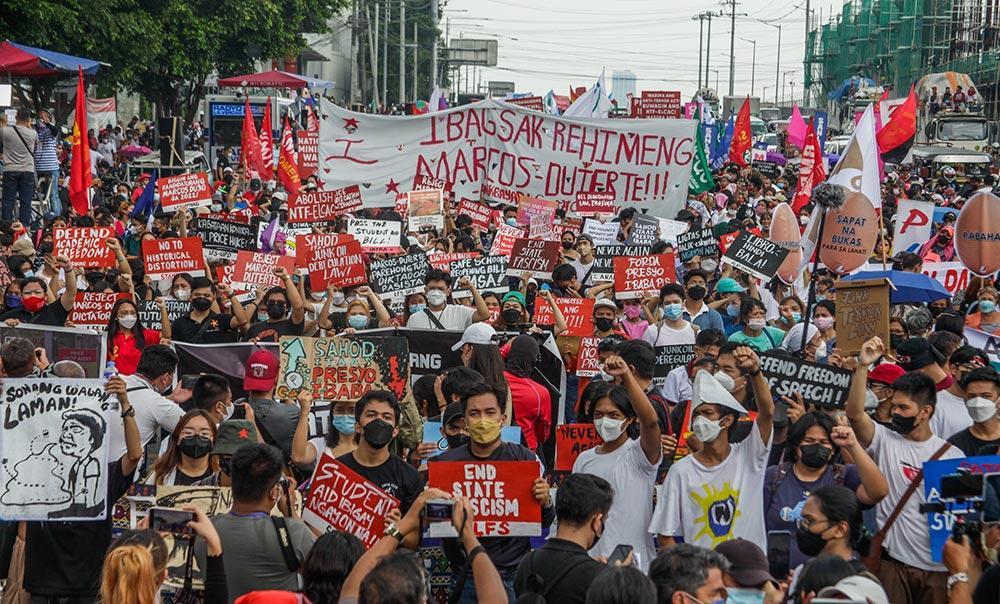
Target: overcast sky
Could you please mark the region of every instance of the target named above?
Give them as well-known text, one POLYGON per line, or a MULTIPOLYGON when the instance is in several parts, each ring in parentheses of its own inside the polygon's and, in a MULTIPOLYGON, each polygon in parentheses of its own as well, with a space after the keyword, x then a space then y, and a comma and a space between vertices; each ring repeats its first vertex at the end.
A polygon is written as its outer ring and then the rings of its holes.
MULTIPOLYGON (((440 25, 453 38, 496 38, 499 46, 498 68, 481 68, 484 88, 487 80, 514 81, 517 91, 543 95, 550 89, 565 96, 570 86, 591 86, 604 67, 609 90, 613 70, 629 69, 637 76, 637 90, 681 90, 686 99, 698 88, 699 20, 691 18, 701 12, 727 10, 718 1, 694 0, 449 0, 440 25)), ((787 0, 745 0, 737 3, 734 93, 748 94, 755 79, 754 94, 774 98, 777 61, 777 29, 762 22, 782 25, 780 72, 785 72, 786 98, 791 98, 790 82, 795 82, 796 98, 801 100, 805 21, 804 0, 800 4, 787 0), (756 40, 756 78, 752 78, 753 44, 746 40, 756 40)), ((710 70, 718 70, 719 94, 728 94, 730 22, 729 15, 712 20, 710 70)), ((831 5, 822 6, 822 20, 828 21, 831 5)), ((716 87, 716 72, 709 71, 709 86, 716 87)), ((819 6, 811 4, 819 20, 819 6)))

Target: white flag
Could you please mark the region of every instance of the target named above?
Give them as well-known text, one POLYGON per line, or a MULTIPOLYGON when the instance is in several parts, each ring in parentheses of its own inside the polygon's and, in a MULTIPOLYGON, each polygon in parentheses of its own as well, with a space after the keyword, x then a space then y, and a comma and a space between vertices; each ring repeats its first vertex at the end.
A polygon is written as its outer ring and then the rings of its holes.
POLYGON ((589 90, 579 97, 569 106, 563 114, 564 117, 607 118, 609 112, 612 108, 612 103, 608 97, 604 83, 604 69, 596 83, 589 90))
POLYGON ((893 255, 906 251, 917 251, 909 248, 922 245, 930 239, 933 222, 933 214, 935 206, 933 202, 905 199, 901 199, 898 204, 898 208, 895 217, 895 224, 892 251, 893 255))
POLYGON ((870 103, 857 125, 848 144, 836 165, 831 172, 827 180, 832 183, 841 185, 851 192, 862 192, 877 210, 881 206, 881 194, 879 172, 879 153, 876 139, 875 120, 873 107, 870 103))

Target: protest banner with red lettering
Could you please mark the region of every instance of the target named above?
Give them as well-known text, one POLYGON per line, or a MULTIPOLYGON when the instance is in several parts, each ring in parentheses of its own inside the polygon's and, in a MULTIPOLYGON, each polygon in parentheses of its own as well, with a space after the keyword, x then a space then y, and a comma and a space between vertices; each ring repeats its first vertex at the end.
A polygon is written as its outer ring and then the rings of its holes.
POLYGON ((529 238, 534 239, 538 239, 559 238, 558 226, 554 224, 554 212, 547 214, 539 214, 531 216, 529 230, 529 238))
POLYGON ((597 348, 602 338, 594 337, 583 337, 580 341, 580 345, 578 350, 576 376, 581 377, 594 377, 600 372, 601 364, 597 348))
POLYGON ((455 252, 453 253, 440 253, 428 254, 428 263, 432 268, 448 272, 450 272, 452 263, 459 260, 463 260, 480 257, 480 252, 455 252))
POLYGON ((532 217, 540 215, 549 217, 553 216, 559 205, 557 201, 537 198, 519 194, 516 218, 518 224, 524 226, 530 225, 532 217))
POLYGON ((395 204, 393 208, 395 212, 399 214, 401 218, 405 223, 408 219, 408 201, 406 193, 401 193, 396 196, 395 204))
POLYGON ((442 179, 421 174, 417 174, 414 178, 412 190, 417 191, 440 189, 446 193, 450 193, 453 187, 453 183, 442 179))
MULTIPOLYGON (((591 336, 594 332, 593 312, 595 300, 591 298, 555 298, 556 304, 562 313, 567 325, 567 331, 562 334, 568 336, 591 336)), ((534 322, 539 325, 555 325, 555 317, 549 304, 538 295, 535 299, 535 311, 533 315, 534 322)))
POLYGON ((315 131, 299 130, 296 135, 297 142, 298 164, 298 170, 300 181, 305 182, 307 178, 315 173, 318 167, 318 154, 319 132, 315 131))
POLYGON ((493 211, 489 206, 483 203, 468 199, 463 198, 460 203, 457 210, 457 215, 465 215, 471 217, 473 226, 485 231, 489 228, 491 215, 493 211))
POLYGON ((309 274, 312 291, 324 291, 330 284, 340 287, 347 287, 367 283, 364 257, 361 243, 351 235, 335 234, 319 234, 311 233, 299 236, 295 262, 299 266, 306 268, 309 274))
POLYGON ((111 312, 115 304, 119 299, 130 298, 130 294, 126 293, 87 292, 77 292, 73 309, 69 316, 68 321, 73 323, 77 328, 89 328, 104 331, 108 330, 109 322, 115 319, 111 317, 111 312))
MULTIPOLYGON (((965 290, 968 286, 971 278, 975 276, 967 267, 960 262, 938 262, 924 263, 922 266, 922 273, 941 283, 953 297, 957 292, 965 290)), ((1000 272, 993 276, 995 283, 1000 277, 1000 272)))
POLYGON ((572 471, 574 463, 581 453, 602 444, 603 440, 599 436, 593 423, 585 423, 581 424, 565 424, 557 426, 556 430, 555 471, 572 471))
POLYGON ((199 237, 186 237, 184 238, 158 239, 147 239, 142 241, 142 252, 146 275, 154 280, 171 278, 178 273, 188 273, 194 276, 204 276, 206 271, 202 241, 199 237))
POLYGON ((157 180, 156 184, 160 197, 160 203, 164 212, 169 212, 210 205, 212 198, 212 189, 207 174, 203 172, 197 172, 164 177, 157 180))
POLYGON ((423 226, 441 230, 444 226, 443 207, 443 189, 426 189, 418 191, 409 191, 407 195, 409 231, 419 231, 423 226))
MULTIPOLYGON (((295 271, 295 257, 246 251, 240 251, 237 255, 235 266, 231 279, 234 288, 240 288, 252 291, 261 286, 268 288, 275 287, 284 287, 284 281, 274 274, 274 270, 278 267, 284 267, 290 276, 295 271)), ((322 291, 323 288, 315 291, 322 291)))
POLYGON ((502 101, 508 103, 536 111, 544 112, 544 104, 541 96, 528 96, 524 97, 521 97, 506 99, 502 101))
POLYGON ((114 251, 107 245, 107 241, 115 237, 114 227, 81 227, 79 228, 54 228, 53 233, 53 255, 57 258, 61 256, 67 257, 72 265, 79 267, 92 268, 90 267, 111 268, 118 266, 114 251))
POLYGON ((639 299, 651 292, 658 292, 662 286, 676 281, 674 253, 663 253, 663 254, 639 256, 635 257, 617 257, 613 259, 615 297, 619 299, 639 299))
POLYGON ((642 101, 641 97, 635 96, 629 96, 629 118, 640 118, 644 117, 642 111, 642 101))
POLYGON ((319 461, 311 482, 306 505, 302 512, 302 520, 320 532, 341 531, 357 536, 369 549, 382 538, 385 525, 385 517, 389 511, 399 506, 399 501, 343 464, 336 461, 333 456, 325 452, 319 461))
POLYGON ((575 212, 579 215, 612 215, 616 214, 615 201, 615 195, 610 192, 578 192, 576 195, 575 212))
POLYGON ((490 251, 490 255, 499 256, 510 256, 513 250, 514 245, 517 239, 524 237, 524 233, 523 229, 505 224, 501 224, 498 228, 495 234, 490 251))
POLYGON ((680 91, 642 91, 641 98, 642 117, 647 118, 672 119, 676 119, 680 118, 681 106, 681 95, 680 91))
POLYGON ((348 338, 336 337, 320 338, 293 336, 282 336, 279 341, 279 366, 276 396, 282 399, 295 399, 304 390, 310 391, 314 399, 326 401, 356 401, 371 390, 389 390, 400 400, 410 396, 410 360, 408 340, 404 337, 367 336, 359 334, 348 338))
POLYGON ((519 238, 514 243, 508 264, 507 275, 520 277, 523 272, 530 272, 532 277, 539 279, 551 279, 553 269, 560 264, 562 258, 561 253, 561 242, 557 240, 545 240, 523 239, 519 238))
MULTIPOLYGON (((540 475, 540 465, 535 461, 469 462, 460 461, 456 462, 430 461, 428 465, 428 486, 442 489, 458 498, 467 497, 470 501, 475 515, 474 532, 478 537, 536 536, 541 534, 541 506, 533 494, 533 483, 540 475)), ((454 527, 449 523, 431 523, 430 537, 454 535, 454 527)))
POLYGON ((304 223, 320 225, 332 222, 342 215, 362 208, 362 198, 358 184, 346 187, 330 191, 321 191, 303 192, 288 201, 288 222, 293 223, 304 223))

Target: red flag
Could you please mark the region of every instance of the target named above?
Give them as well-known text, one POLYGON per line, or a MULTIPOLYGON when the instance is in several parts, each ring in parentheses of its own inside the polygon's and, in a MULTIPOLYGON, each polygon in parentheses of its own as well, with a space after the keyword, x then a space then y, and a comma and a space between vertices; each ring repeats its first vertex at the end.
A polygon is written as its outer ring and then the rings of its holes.
POLYGON ((308 113, 307 114, 307 131, 310 133, 315 133, 318 137, 319 131, 319 120, 314 109, 310 106, 307 106, 308 113))
POLYGON ((260 143, 253 120, 252 114, 248 99, 245 102, 245 108, 244 119, 242 129, 241 152, 241 161, 246 168, 249 177, 252 178, 254 173, 259 178, 263 171, 260 149, 260 143))
POLYGON ((797 214, 810 201, 813 188, 826 178, 826 173, 822 153, 812 118, 811 117, 806 134, 799 170, 798 185, 792 205, 793 212, 797 214))
POLYGON ((259 136, 262 164, 262 171, 261 178, 265 181, 269 181, 274 179, 274 156, 271 126, 271 98, 268 97, 260 129, 259 136))
POLYGON ((87 103, 82 68, 78 66, 78 80, 71 148, 71 159, 69 193, 70 202, 78 215, 86 215, 89 209, 89 196, 92 179, 90 153, 87 137, 87 103))
POLYGON ((747 97, 738 113, 735 123, 733 139, 730 147, 729 160, 732 162, 742 166, 747 166, 749 159, 748 155, 752 145, 749 96, 747 97))
POLYGON ((876 135, 879 151, 883 161, 890 163, 899 163, 906 156, 914 141, 916 132, 916 121, 917 99, 912 86, 905 102, 894 109, 888 121, 876 135))
POLYGON ((291 128, 287 117, 286 116, 281 136, 277 175, 280 182, 288 194, 289 202, 299 193, 300 181, 297 167, 298 163, 294 146, 291 128))

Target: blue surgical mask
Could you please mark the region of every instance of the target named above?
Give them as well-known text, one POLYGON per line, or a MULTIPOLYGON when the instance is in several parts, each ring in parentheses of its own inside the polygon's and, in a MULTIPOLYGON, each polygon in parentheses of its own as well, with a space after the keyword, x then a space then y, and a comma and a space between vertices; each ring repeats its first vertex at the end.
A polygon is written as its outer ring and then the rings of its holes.
POLYGON ((353 434, 355 430, 356 421, 354 416, 333 414, 331 417, 331 425, 339 432, 343 434, 353 434))
POLYGON ((979 301, 978 308, 981 313, 988 314, 993 313, 996 309, 996 303, 991 300, 984 299, 979 301))
POLYGON ((16 309, 22 307, 21 301, 21 297, 16 294, 5 294, 5 306, 9 309, 16 309))
POLYGON ((740 315, 740 305, 728 305, 726 311, 728 316, 734 319, 738 318, 740 315))
POLYGON ((747 588, 727 588, 728 597, 725 601, 726 604, 763 604, 765 595, 762 590, 747 588))
POLYGON ((793 312, 795 311, 791 312, 791 320, 792 324, 795 324, 801 321, 801 313, 799 312, 793 312))
POLYGON ((259 322, 266 322, 269 318, 267 313, 265 312, 258 312, 257 314, 257 318, 259 322))
POLYGON ((673 321, 678 319, 682 316, 683 312, 683 307, 681 303, 674 303, 664 306, 664 314, 666 318, 673 321))
POLYGON ((416 314, 422 312, 426 308, 426 304, 410 304, 409 309, 410 314, 416 314))
POLYGON ((347 317, 347 322, 348 326, 357 330, 364 329, 368 326, 369 322, 369 318, 365 315, 355 314, 347 317))
POLYGON ((515 227, 517 226, 517 222, 516 218, 512 217, 505 220, 506 224, 510 226, 515 227))
POLYGON ((24 279, 25 278, 30 278, 35 276, 35 274, 33 270, 28 270, 23 272, 24 279))

